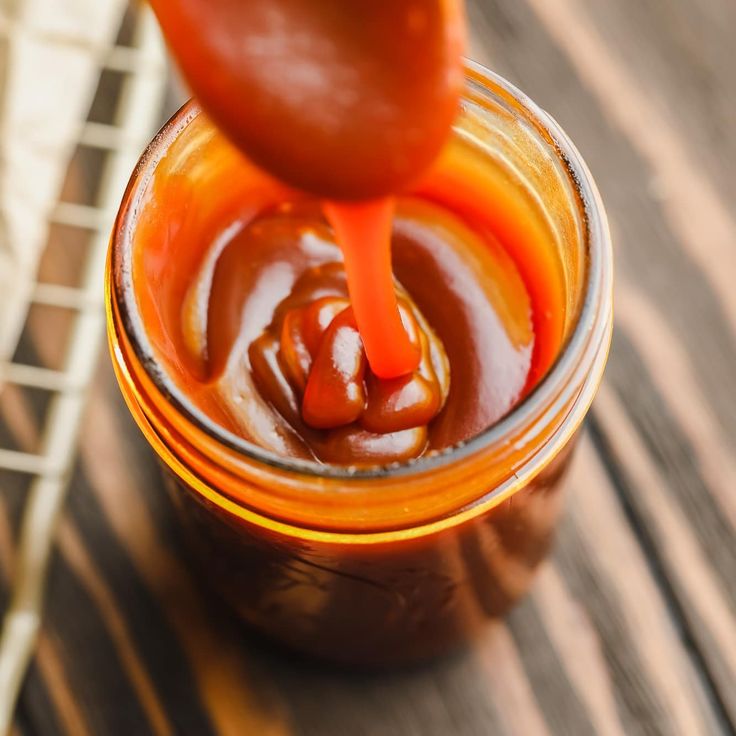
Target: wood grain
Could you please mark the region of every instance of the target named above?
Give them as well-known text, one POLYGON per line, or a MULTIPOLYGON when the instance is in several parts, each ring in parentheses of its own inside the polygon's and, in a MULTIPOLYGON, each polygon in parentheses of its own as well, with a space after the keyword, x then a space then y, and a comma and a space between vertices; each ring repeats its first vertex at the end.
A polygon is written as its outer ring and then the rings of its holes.
MULTIPOLYGON (((729 0, 522 0, 477 0, 469 3, 474 56, 519 85, 559 120, 580 148, 600 186, 612 220, 617 254, 616 332, 609 369, 571 475, 567 510, 553 557, 543 566, 531 595, 502 623, 494 624, 471 649, 423 668, 373 675, 330 669, 270 648, 242 628, 193 573, 176 533, 155 462, 124 407, 104 355, 90 403, 65 518, 61 524, 42 638, 22 695, 14 729, 23 736, 55 734, 176 734, 426 735, 611 736, 646 734, 732 734, 736 732, 736 373, 736 216, 732 207, 736 180, 736 85, 735 5, 729 0)), ((44 416, 44 397, 11 386, 0 393, 0 447, 32 448, 44 416)), ((26 480, 18 475, 0 477, 0 603, 5 603, 26 480)), ((41 314, 33 318, 20 350, 29 361, 52 366, 64 324, 41 314)), ((57 233, 58 243, 44 261, 45 275, 70 283, 83 248, 71 245, 73 234, 57 233)))

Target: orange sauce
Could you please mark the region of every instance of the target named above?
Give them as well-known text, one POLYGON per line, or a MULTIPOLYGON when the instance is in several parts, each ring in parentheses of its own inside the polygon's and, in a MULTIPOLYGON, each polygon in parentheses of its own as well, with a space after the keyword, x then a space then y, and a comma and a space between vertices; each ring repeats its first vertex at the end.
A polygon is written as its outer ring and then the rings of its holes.
MULTIPOLYGON (((417 180, 434 160, 449 133, 462 87, 463 4, 458 0, 399 0, 344 3, 339 0, 208 0, 154 0, 154 7, 187 79, 213 119, 251 160, 281 181, 329 200, 322 205, 342 252, 348 294, 342 312, 323 310, 317 314, 319 328, 305 344, 298 329, 278 344, 274 334, 261 342, 259 384, 294 432, 314 448, 320 441, 307 427, 333 431, 344 437, 340 452, 314 452, 339 463, 398 460, 419 456, 427 446, 427 424, 444 406, 449 384, 434 375, 437 359, 448 365, 444 352, 413 307, 399 308, 391 267, 391 224, 396 195, 417 180), (286 364, 290 350, 299 352, 305 386, 286 364), (336 325, 322 322, 329 311, 336 325), (359 424, 361 441, 352 427, 359 424)), ((307 317, 282 315, 288 326, 307 317)))
POLYGON ((409 345, 419 361, 418 369, 393 380, 378 376, 365 356, 349 283, 350 267, 320 200, 276 182, 244 159, 223 140, 210 147, 202 166, 209 167, 212 184, 204 188, 186 175, 168 175, 158 216, 139 223, 133 276, 142 317, 163 366, 194 403, 226 429, 278 454, 336 464, 369 465, 400 461, 450 447, 477 434, 511 410, 549 368, 559 350, 564 330, 565 306, 561 268, 546 231, 523 196, 493 167, 475 165, 471 149, 453 138, 426 176, 397 200, 392 220, 384 219, 391 241, 391 295, 400 305, 409 345))

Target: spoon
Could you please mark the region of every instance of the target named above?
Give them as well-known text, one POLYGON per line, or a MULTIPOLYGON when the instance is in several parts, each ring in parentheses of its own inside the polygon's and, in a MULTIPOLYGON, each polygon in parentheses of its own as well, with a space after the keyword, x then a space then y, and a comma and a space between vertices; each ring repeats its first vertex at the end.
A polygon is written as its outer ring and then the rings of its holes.
POLYGON ((464 78, 461 56, 464 38, 463 0, 150 0, 170 46, 189 85, 217 126, 256 164, 285 183, 331 200, 364 200, 387 196, 406 187, 431 164, 446 139, 456 113, 464 78))

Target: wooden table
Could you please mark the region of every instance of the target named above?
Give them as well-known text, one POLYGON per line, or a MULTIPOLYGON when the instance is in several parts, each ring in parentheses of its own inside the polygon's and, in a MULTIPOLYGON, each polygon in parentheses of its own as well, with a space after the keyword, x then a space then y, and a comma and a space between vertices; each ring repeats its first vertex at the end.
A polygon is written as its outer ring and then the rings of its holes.
MULTIPOLYGON (((38 651, 22 692, 14 731, 20 735, 256 734, 367 735, 708 734, 733 733, 736 725, 736 179, 736 4, 731 0, 476 0, 469 9, 475 57, 514 81, 557 118, 582 151, 598 181, 611 218, 617 254, 616 333, 607 375, 579 448, 557 545, 528 599, 467 652, 425 668, 378 676, 352 674, 294 660, 264 647, 207 594, 185 564, 161 493, 157 466, 122 404, 105 355, 91 395, 69 500, 59 530, 38 651)), ((1 477, 0 558, 5 602, 25 484, 22 477, 1 477)), ((44 404, 5 391, 2 411, 15 417, 1 431, 19 446, 32 447, 44 404)), ((36 317, 38 344, 25 344, 50 365, 63 321, 36 317)), ((63 269, 68 255, 50 256, 46 267, 63 269)))

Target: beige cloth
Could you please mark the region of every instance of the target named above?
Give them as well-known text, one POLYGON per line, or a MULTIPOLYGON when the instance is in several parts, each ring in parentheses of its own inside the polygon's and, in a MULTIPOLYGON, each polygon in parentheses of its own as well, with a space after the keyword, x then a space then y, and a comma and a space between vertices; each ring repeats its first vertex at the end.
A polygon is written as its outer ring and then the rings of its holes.
POLYGON ((0 367, 11 356, 26 313, 27 304, 40 253, 46 240, 48 216, 55 204, 81 122, 85 119, 99 77, 99 66, 112 41, 127 3, 123 0, 0 0, 0 367))

